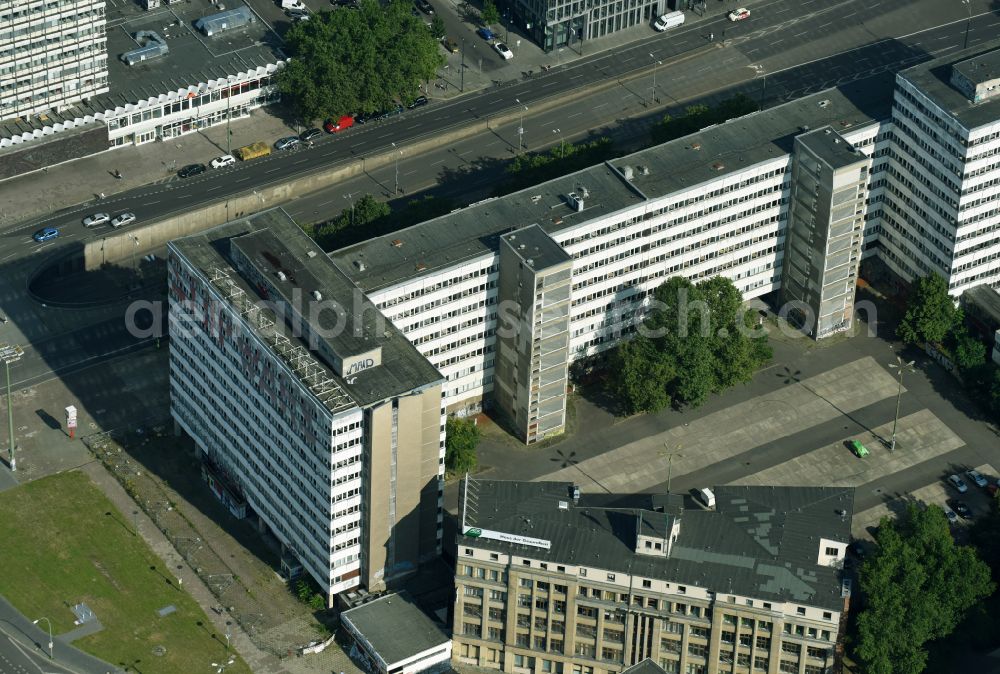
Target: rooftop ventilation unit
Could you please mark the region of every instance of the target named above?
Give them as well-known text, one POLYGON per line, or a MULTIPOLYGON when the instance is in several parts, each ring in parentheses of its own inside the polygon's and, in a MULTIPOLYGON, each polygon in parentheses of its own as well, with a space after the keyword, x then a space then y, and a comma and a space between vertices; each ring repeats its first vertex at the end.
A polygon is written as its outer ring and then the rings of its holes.
POLYGON ((567 196, 567 201, 571 208, 578 212, 582 212, 584 209, 584 199, 579 195, 575 192, 570 192, 567 196))
POLYGON ((633 172, 633 168, 627 165, 621 167, 622 174, 627 181, 632 181, 634 176, 633 172))
POLYGON ((404 242, 400 239, 396 239, 391 242, 392 247, 398 248, 402 247, 403 243, 404 242))
POLYGON ((824 99, 818 102, 819 107, 824 108, 828 107, 830 105, 830 101, 828 99, 824 99))
POLYGON ((720 162, 715 162, 717 163, 713 163, 711 168, 715 171, 719 171, 724 170, 725 166, 724 164, 720 162))
POLYGON ((287 279, 287 275, 282 271, 278 271, 276 274, 277 278, 281 281, 286 281, 287 279))
POLYGON ((312 297, 317 301, 322 301, 323 297, 320 291, 316 290, 315 289, 312 293, 312 297))
POLYGON ((643 165, 641 166, 637 166, 637 170, 639 174, 645 176, 649 175, 650 172, 648 166, 643 165))
POLYGON ((366 265, 364 261, 360 260, 356 260, 354 261, 354 265, 358 270, 359 271, 365 271, 366 269, 366 265))
POLYGON ((158 58, 165 55, 169 52, 169 48, 164 39, 157 33, 153 31, 138 31, 134 37, 135 41, 140 45, 140 48, 125 53, 120 56, 120 60, 130 66, 132 66, 143 61, 158 58))
POLYGON ((238 28, 254 23, 256 19, 248 7, 243 6, 199 19, 194 24, 197 29, 209 37, 219 33, 238 28))
POLYGON ((568 502, 561 499, 558 503, 558 508, 561 510, 568 510, 568 502))

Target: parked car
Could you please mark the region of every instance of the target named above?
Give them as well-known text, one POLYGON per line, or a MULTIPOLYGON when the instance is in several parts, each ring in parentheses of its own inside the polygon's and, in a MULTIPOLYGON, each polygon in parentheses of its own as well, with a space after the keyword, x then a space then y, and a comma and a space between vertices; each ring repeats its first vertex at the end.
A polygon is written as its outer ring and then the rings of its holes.
POLYGON ((477 29, 477 34, 485 40, 489 41, 494 39, 495 35, 490 28, 484 26, 477 29))
POLYGON ((966 493, 968 489, 966 484, 958 474, 954 474, 947 478, 948 482, 960 493, 966 493))
POLYGON ((446 38, 442 42, 445 49, 451 53, 458 53, 460 49, 458 42, 451 38, 446 38))
POLYGON ((355 122, 355 117, 348 115, 346 115, 339 118, 336 122, 333 120, 327 120, 324 124, 324 130, 328 133, 337 133, 353 126, 355 122))
POLYGON ((182 178, 186 178, 206 172, 206 167, 204 164, 196 163, 194 164, 190 164, 185 166, 178 171, 178 176, 182 178))
POLYGON ((418 96, 406 107, 409 109, 414 109, 428 104, 429 100, 424 96, 418 96))
POLYGON ((274 147, 278 150, 292 149, 300 145, 302 141, 296 136, 291 136, 282 138, 276 141, 274 147))
POLYGON ((987 487, 988 483, 987 478, 977 471, 973 469, 966 472, 966 476, 978 486, 978 487, 983 488, 987 487))
POLYGON ((37 231, 33 235, 33 239, 37 242, 46 242, 59 236, 59 230, 52 227, 46 227, 37 231))
POLYGON ((433 15, 434 11, 433 7, 428 0, 414 0, 414 5, 422 12, 428 15, 433 15))
POLYGON ((494 42, 494 48, 505 60, 509 60, 513 59, 514 55, 512 51, 502 42, 494 42))
POLYGON ((965 502, 958 499, 952 499, 949 503, 949 505, 958 515, 964 519, 968 519, 972 517, 972 514, 970 509, 965 502))
POLYGON ((285 9, 285 15, 294 20, 303 17, 309 17, 309 12, 305 9, 285 9))
POLYGON ((739 8, 729 12, 728 18, 731 22, 735 22, 747 19, 750 15, 750 11, 746 8, 739 8))
POLYGON ((130 212, 123 212, 111 221, 111 227, 116 228, 121 227, 132 223, 136 221, 136 217, 134 213, 130 212))
POLYGON ((108 223, 111 219, 109 214, 105 213, 95 213, 83 219, 83 225, 86 227, 93 227, 108 223))
POLYGON ((212 169, 219 168, 234 165, 236 164, 236 160, 234 156, 227 154, 214 159, 209 163, 212 169))
POLYGON ((322 130, 315 128, 311 128, 301 133, 299 137, 302 142, 308 142, 322 135, 322 130))
POLYGON ((857 457, 862 458, 868 456, 870 453, 868 449, 858 440, 852 440, 849 442, 852 451, 857 457))
POLYGON ((299 15, 291 17, 293 23, 308 21, 310 20, 310 14, 302 14, 304 15, 299 15))
POLYGON ((955 512, 946 506, 942 506, 945 515, 949 523, 953 525, 958 523, 958 517, 955 512))

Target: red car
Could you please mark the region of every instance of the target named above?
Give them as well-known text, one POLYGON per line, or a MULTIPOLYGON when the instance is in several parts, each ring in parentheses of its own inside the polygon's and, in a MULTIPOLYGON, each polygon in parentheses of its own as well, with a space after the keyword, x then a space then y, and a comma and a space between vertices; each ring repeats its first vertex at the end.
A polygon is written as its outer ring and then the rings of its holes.
POLYGON ((324 124, 324 129, 329 133, 338 133, 354 125, 355 121, 354 117, 349 115, 345 115, 335 122, 334 120, 327 120, 324 124))

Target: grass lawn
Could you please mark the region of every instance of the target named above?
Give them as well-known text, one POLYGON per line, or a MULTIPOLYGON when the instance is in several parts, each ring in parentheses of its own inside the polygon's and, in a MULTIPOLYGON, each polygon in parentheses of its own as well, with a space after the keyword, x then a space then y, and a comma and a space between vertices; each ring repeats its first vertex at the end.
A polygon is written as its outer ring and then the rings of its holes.
MULTIPOLYGON (((0 593, 29 618, 49 617, 57 634, 75 629, 71 606, 85 601, 105 627, 102 631, 73 642, 76 647, 116 665, 147 674, 210 671, 210 663, 226 660, 224 633, 211 638, 215 630, 194 600, 177 586, 175 578, 139 537, 132 535, 132 521, 124 521, 119 512, 82 472, 70 472, 49 477, 0 493, 0 593), (176 612, 161 618, 155 611, 174 604, 176 612)), ((226 673, 250 672, 239 658, 226 673)))

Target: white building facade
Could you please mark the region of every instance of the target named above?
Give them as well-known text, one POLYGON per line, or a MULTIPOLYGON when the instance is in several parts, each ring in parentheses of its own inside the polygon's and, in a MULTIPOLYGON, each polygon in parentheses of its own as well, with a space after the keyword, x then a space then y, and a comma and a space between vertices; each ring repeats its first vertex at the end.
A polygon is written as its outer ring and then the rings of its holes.
POLYGON ((0 0, 0 119, 27 116, 60 109, 108 91, 105 0, 0 0))

